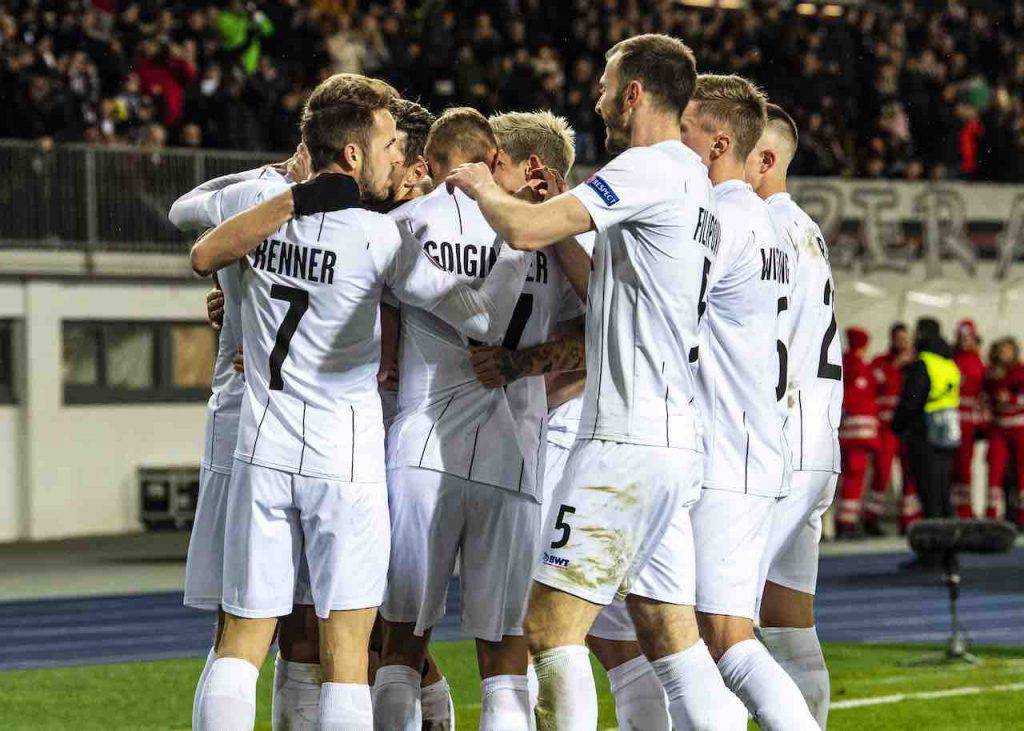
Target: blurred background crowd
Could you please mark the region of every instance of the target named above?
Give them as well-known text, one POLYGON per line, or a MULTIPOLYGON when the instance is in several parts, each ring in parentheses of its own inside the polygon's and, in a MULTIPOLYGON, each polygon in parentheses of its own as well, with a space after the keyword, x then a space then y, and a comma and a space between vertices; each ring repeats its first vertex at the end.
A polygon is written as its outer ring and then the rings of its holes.
POLYGON ((905 323, 893 323, 888 344, 882 352, 872 346, 867 331, 856 326, 846 329, 843 363, 844 401, 839 434, 843 468, 837 497, 836 537, 855 538, 882 534, 882 516, 895 512, 902 532, 921 517, 944 517, 930 514, 908 459, 908 433, 900 423, 901 401, 908 399, 903 378, 923 347, 953 359, 960 374, 959 408, 960 444, 951 455, 950 470, 940 478, 943 484, 934 486, 947 500, 946 511, 961 518, 984 517, 1010 520, 1024 532, 1024 367, 1017 339, 1005 336, 985 343, 974 320, 960 320, 952 339, 923 344, 905 323), (984 484, 984 500, 972 502, 972 484, 984 484), (896 510, 890 510, 887 502, 898 493, 896 510), (975 516, 975 505, 982 508, 975 516))
POLYGON ((620 39, 639 32, 658 30, 680 36, 695 49, 701 71, 734 72, 749 76, 796 116, 803 139, 795 170, 804 175, 1024 181, 1024 0, 875 1, 828 6, 768 0, 729 3, 746 7, 734 10, 694 7, 709 4, 674 0, 499 0, 488 4, 466 0, 49 0, 5 0, 0 11, 0 137, 113 144, 285 151, 297 143, 297 114, 309 90, 327 74, 342 71, 380 76, 435 110, 464 103, 482 110, 549 108, 568 117, 576 128, 580 163, 596 163, 602 155, 603 128, 592 107, 605 49, 620 39))

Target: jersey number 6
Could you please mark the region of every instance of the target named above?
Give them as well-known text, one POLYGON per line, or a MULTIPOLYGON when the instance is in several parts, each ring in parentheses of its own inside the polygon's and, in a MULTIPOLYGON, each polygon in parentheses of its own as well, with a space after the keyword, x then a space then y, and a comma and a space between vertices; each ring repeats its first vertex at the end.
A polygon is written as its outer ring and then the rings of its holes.
POLYGON ((269 384, 269 390, 283 390, 284 386, 281 371, 283 363, 289 354, 290 342, 294 335, 301 319, 307 310, 309 303, 309 295, 307 291, 274 283, 271 288, 271 298, 288 302, 289 306, 276 335, 275 345, 270 355, 269 362, 270 379, 269 384))

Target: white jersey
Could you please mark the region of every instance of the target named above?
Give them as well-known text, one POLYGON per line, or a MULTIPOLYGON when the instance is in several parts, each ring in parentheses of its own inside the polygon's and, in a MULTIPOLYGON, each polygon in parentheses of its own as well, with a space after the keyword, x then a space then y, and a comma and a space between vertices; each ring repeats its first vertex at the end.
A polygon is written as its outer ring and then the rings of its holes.
POLYGON ((698 400, 705 425, 704 487, 768 497, 783 496, 788 489, 789 452, 784 436, 786 373, 787 316, 791 283, 791 255, 788 245, 780 244, 765 204, 745 181, 731 179, 713 188, 722 229, 721 245, 709 278, 708 304, 701 327, 702 342, 699 372, 700 391, 698 400))
POLYGON ((579 395, 567 401, 550 411, 548 418, 548 442, 556 445, 565 449, 570 449, 575 441, 579 430, 582 412, 583 396, 579 395))
POLYGON ((792 331, 789 346, 789 378, 787 400, 790 413, 787 423, 787 438, 792 451, 792 469, 840 472, 840 454, 838 431, 842 410, 843 393, 841 344, 834 312, 835 288, 830 266, 828 248, 819 227, 784 191, 766 198, 768 209, 780 237, 788 240, 795 253, 792 295, 790 305, 792 331))
POLYGON ((695 366, 698 355, 698 322, 707 276, 719 245, 720 231, 706 169, 696 154, 675 139, 627 150, 570 192, 587 208, 596 228, 586 326, 587 379, 579 438, 688 449, 702 451, 700 417, 693 403, 696 390, 695 366))
MULTIPOLYGON (((383 424, 376 377, 380 354, 379 304, 385 285, 399 300, 431 310, 456 326, 484 338, 503 330, 525 277, 526 259, 517 252, 503 252, 481 292, 465 287, 424 257, 419 247, 403 246, 395 222, 383 215, 355 208, 291 220, 244 257, 242 279, 242 325, 246 365, 246 390, 242 406, 235 459, 303 476, 359 482, 384 481, 383 424)), ((213 200, 223 220, 287 189, 283 183, 257 180, 236 184, 214 194, 213 200)))
MULTIPOLYGON (((231 472, 237 438, 238 422, 245 388, 244 377, 234 369, 233 360, 242 342, 240 303, 240 286, 241 268, 237 263, 217 271, 217 282, 225 297, 224 310, 212 380, 212 393, 207 405, 205 426, 204 449, 201 464, 206 469, 224 474, 231 472)), ((211 204, 215 192, 235 183, 255 179, 283 182, 287 179, 271 165, 216 178, 201 185, 182 196, 172 205, 168 218, 181 230, 189 231, 213 228, 222 222, 218 206, 211 204)))
MULTIPOLYGON (((546 411, 545 383, 542 376, 523 378, 501 389, 487 389, 478 382, 471 367, 467 347, 471 341, 435 315, 414 306, 403 306, 400 347, 399 413, 389 432, 388 468, 416 466, 451 474, 472 482, 482 483, 540 498, 543 475, 542 445, 545 439, 546 411)), ((502 241, 487 223, 476 203, 458 189, 451 194, 443 186, 391 213, 408 243, 419 247, 443 269, 471 287, 478 287, 494 263, 502 241)), ((526 253, 530 269, 506 332, 495 343, 513 350, 549 341, 555 322, 581 316, 583 309, 551 249, 526 253)))

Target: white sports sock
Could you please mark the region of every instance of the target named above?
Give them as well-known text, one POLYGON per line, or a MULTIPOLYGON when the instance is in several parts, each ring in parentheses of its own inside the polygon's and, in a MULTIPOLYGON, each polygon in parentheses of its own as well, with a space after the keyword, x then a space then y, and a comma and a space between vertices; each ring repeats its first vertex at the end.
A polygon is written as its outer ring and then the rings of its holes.
POLYGON ((444 677, 427 687, 421 687, 420 694, 422 714, 422 722, 424 731, 452 731, 455 727, 454 708, 449 685, 444 677))
POLYGON ((761 627, 760 634, 763 642, 771 654, 795 682, 804 697, 811 712, 821 729, 825 729, 829 710, 830 690, 829 675, 815 627, 805 628, 769 628, 761 627))
POLYGON ((588 648, 580 645, 567 645, 540 652, 534 655, 534 665, 537 673, 539 690, 536 712, 538 731, 593 731, 596 727, 598 715, 596 689, 590 664, 588 648))
POLYGON ((534 665, 531 661, 527 669, 527 676, 528 690, 531 714, 534 714, 537 704, 539 687, 536 669, 534 665))
POLYGON ((254 665, 242 659, 226 657, 216 659, 212 665, 206 680, 199 706, 197 729, 201 731, 250 731, 254 726, 256 710, 256 687, 259 671, 254 665))
POLYGON ((729 648, 718 661, 718 667, 726 684, 743 702, 761 728, 767 731, 818 731, 818 727, 795 683, 757 639, 750 639, 738 643, 729 648))
POLYGON ((216 659, 216 651, 211 647, 207 657, 206 662, 197 682, 196 690, 194 696, 192 715, 192 729, 198 728, 199 708, 205 683, 211 668, 216 659))
POLYGON ((321 686, 319 709, 319 728, 323 731, 370 731, 374 728, 373 711, 369 685, 324 682, 321 686))
POLYGON ((531 713, 529 703, 528 682, 525 675, 501 675, 483 679, 481 690, 482 706, 479 731, 529 731, 531 713))
POLYGON ((322 679, 319 664, 302 663, 287 661, 278 653, 275 663, 274 683, 272 705, 272 728, 276 731, 286 730, 293 731, 314 731, 318 728, 320 691, 322 679))
POLYGON ((669 714, 676 728, 697 731, 716 731, 727 728, 722 719, 722 710, 730 707, 728 691, 703 641, 699 639, 695 644, 683 651, 652 661, 651 664, 666 694, 669 714))
POLYGON ((673 727, 668 711, 668 704, 664 689, 647 658, 641 655, 617 666, 607 671, 611 691, 615 700, 616 715, 620 729, 627 729, 639 731, 668 731, 673 727))
POLYGON ((404 665, 390 665, 381 667, 377 671, 372 693, 374 717, 374 728, 378 731, 422 731, 422 717, 420 695, 421 675, 419 671, 404 665))

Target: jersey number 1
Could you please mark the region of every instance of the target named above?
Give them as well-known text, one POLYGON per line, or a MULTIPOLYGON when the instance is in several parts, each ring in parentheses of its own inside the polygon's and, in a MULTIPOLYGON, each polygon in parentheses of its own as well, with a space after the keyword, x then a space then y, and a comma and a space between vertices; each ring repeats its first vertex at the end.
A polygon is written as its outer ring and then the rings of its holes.
POLYGON ((274 347, 270 355, 269 362, 270 381, 269 390, 283 390, 284 385, 281 371, 283 363, 289 354, 290 342, 294 335, 301 319, 307 310, 309 303, 309 295, 307 291, 274 283, 271 288, 271 298, 288 302, 289 307, 278 329, 274 347))

